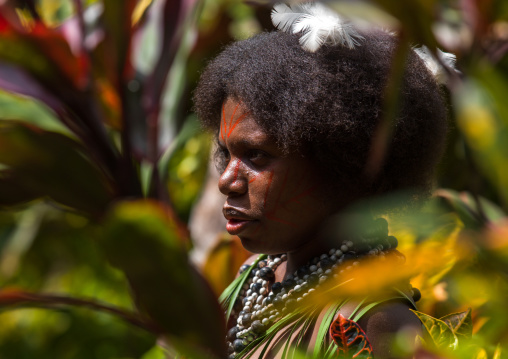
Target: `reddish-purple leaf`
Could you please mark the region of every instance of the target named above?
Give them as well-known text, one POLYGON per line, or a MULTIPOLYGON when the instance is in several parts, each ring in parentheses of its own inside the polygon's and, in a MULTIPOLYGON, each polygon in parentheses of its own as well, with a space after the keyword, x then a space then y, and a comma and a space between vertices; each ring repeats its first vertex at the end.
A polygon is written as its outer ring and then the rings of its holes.
POLYGON ((0 88, 4 89, 4 90, 26 96, 32 97, 43 102, 43 103, 49 107, 60 117, 63 115, 63 107, 60 101, 24 71, 18 67, 0 62, 0 88))
POLYGON ((369 359, 373 358, 372 351, 372 347, 365 333, 355 321, 346 318, 340 314, 333 322, 330 327, 330 335, 338 346, 337 353, 340 358, 348 358, 369 359))
POLYGON ((148 113, 154 112, 154 116, 158 115, 159 107, 162 93, 166 79, 183 37, 179 32, 182 28, 183 22, 194 7, 197 1, 193 0, 181 0, 177 1, 171 0, 165 0, 163 19, 160 30, 163 32, 162 47, 159 58, 152 73, 147 80, 144 96, 146 100, 148 113))
POLYGON ((95 61, 101 62, 102 67, 108 70, 108 75, 111 83, 117 86, 120 93, 123 91, 122 85, 126 84, 133 75, 133 71, 129 55, 133 30, 132 21, 132 13, 137 2, 136 0, 128 0, 126 1, 105 1, 102 22, 105 32, 104 31, 105 38, 102 46, 97 47, 95 55, 95 61))
POLYGON ((47 27, 40 21, 35 21, 31 28, 20 28, 6 17, 6 8, 0 8, 0 58, 6 61, 20 65, 38 78, 50 81, 55 87, 59 80, 79 90, 85 89, 88 85, 88 76, 89 64, 84 54, 74 55, 64 36, 58 31, 47 27))

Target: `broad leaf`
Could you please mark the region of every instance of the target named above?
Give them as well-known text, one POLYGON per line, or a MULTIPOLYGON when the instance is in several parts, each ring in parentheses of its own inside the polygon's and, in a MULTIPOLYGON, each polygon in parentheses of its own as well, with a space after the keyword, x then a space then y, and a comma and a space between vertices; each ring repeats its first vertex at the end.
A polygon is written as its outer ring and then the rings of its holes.
POLYGON ((444 321, 451 329, 456 336, 460 339, 462 338, 467 339, 471 339, 472 335, 473 327, 471 313, 472 311, 470 307, 468 310, 463 312, 457 313, 453 313, 443 317, 439 319, 444 321))
POLYGON ((112 191, 105 177, 89 160, 84 157, 81 146, 76 142, 65 136, 57 133, 43 131, 35 127, 30 127, 19 122, 4 121, 0 123, 0 163, 9 168, 11 178, 16 178, 17 183, 15 188, 24 188, 28 193, 33 195, 42 194, 50 197, 56 201, 70 207, 90 213, 95 214, 101 213, 113 197, 112 191))
POLYGON ((44 193, 25 187, 23 183, 12 171, 4 170, 0 172, 0 207, 5 206, 11 206, 20 204, 31 201, 44 195, 44 193))
POLYGON ((361 359, 373 358, 372 351, 372 347, 365 333, 356 322, 349 320, 340 314, 330 326, 330 335, 337 345, 337 351, 340 357, 349 358, 363 358, 361 359))
POLYGON ((441 320, 420 312, 414 310, 410 310, 415 313, 421 321, 429 337, 437 348, 448 349, 456 349, 458 341, 456 336, 452 330, 445 322, 441 320))
POLYGON ((225 357, 225 325, 222 311, 211 289, 206 282, 190 264, 175 224, 169 218, 166 210, 154 202, 146 201, 138 201, 119 204, 113 208, 105 221, 103 234, 100 239, 99 244, 112 264, 125 273, 131 285, 138 306, 156 323, 169 338, 172 345, 185 347, 190 344, 202 350, 207 350, 219 357, 225 357))

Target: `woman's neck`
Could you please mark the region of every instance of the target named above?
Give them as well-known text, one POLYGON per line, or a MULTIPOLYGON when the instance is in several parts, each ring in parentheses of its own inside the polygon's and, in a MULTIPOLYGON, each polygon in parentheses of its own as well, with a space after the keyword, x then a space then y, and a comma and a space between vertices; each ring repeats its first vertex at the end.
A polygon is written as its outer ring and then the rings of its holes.
MULTIPOLYGON (((344 220, 343 214, 338 213, 330 217, 320 224, 320 229, 314 231, 313 240, 307 241, 300 247, 287 252, 287 261, 280 266, 276 272, 276 281, 281 281, 309 262, 313 259, 329 252, 331 248, 339 249, 346 236, 349 237, 343 230, 344 220)), ((361 223, 371 223, 365 220, 361 223)), ((363 215, 360 217, 370 218, 363 215)))
POLYGON ((290 275, 292 275, 301 267, 305 265, 315 258, 319 257, 323 254, 328 254, 329 250, 340 245, 339 238, 332 241, 330 239, 326 240, 322 237, 317 237, 312 241, 308 242, 302 246, 292 251, 286 253, 287 255, 287 261, 283 262, 277 269, 275 275, 275 281, 279 282, 285 279, 290 275))

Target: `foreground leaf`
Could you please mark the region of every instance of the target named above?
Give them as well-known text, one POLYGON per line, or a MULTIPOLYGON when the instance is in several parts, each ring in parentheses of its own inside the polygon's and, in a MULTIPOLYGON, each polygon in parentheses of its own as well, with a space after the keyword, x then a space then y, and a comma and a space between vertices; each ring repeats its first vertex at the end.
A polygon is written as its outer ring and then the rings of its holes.
POLYGON ((125 273, 132 287, 136 301, 140 309, 159 325, 174 347, 186 348, 190 345, 219 357, 225 357, 225 325, 221 309, 211 289, 206 282, 189 263, 187 255, 178 236, 176 225, 170 221, 166 211, 155 202, 145 201, 136 201, 117 205, 106 218, 104 231, 99 243, 111 263, 125 273))
POLYGON ((361 359, 373 358, 372 351, 372 347, 369 342, 365 333, 356 322, 349 320, 340 314, 330 326, 330 334, 337 346, 337 351, 340 357, 349 358, 363 358, 361 359))

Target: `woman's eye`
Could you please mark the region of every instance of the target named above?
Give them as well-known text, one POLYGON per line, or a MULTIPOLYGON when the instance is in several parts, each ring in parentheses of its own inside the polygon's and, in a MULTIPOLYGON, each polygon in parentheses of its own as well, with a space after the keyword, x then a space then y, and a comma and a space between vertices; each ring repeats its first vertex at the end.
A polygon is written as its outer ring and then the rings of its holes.
POLYGON ((269 158, 268 156, 265 152, 258 150, 252 150, 248 152, 247 156, 250 162, 257 166, 262 166, 266 164, 269 158))

